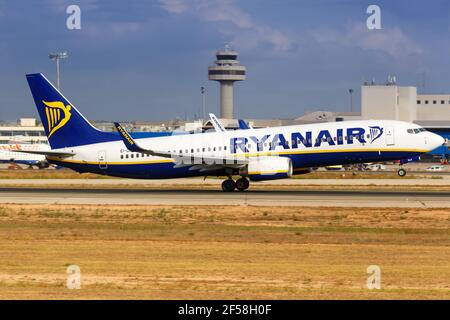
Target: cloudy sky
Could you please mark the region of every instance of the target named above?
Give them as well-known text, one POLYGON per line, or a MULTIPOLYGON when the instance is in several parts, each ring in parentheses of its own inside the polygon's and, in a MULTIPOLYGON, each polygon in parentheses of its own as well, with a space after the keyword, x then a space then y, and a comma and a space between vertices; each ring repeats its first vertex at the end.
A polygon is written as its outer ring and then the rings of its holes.
POLYGON ((239 59, 248 69, 247 81, 235 84, 235 112, 241 118, 286 118, 300 116, 310 110, 350 111, 348 88, 354 88, 355 109, 359 109, 360 85, 365 79, 383 83, 389 74, 397 75, 398 84, 418 86, 421 92, 424 78, 426 92, 450 92, 449 0, 391 0, 387 1, 343 0, 145 0, 121 1, 95 0, 76 1, 53 0, 0 0, 0 119, 13 120, 20 117, 37 115, 25 78, 26 73, 43 72, 51 81, 55 81, 55 64, 47 58, 49 52, 67 50, 71 58, 61 63, 62 73, 61 84, 64 94, 91 120, 159 120, 188 117, 192 120, 201 108, 200 86, 207 86, 207 111, 219 112, 218 84, 207 80, 207 66, 213 63, 215 50, 229 43, 240 53, 239 59), (81 7, 81 30, 67 30, 66 25, 66 7, 75 3, 81 7), (366 26, 367 8, 371 3, 381 6, 381 30, 368 30, 366 26))

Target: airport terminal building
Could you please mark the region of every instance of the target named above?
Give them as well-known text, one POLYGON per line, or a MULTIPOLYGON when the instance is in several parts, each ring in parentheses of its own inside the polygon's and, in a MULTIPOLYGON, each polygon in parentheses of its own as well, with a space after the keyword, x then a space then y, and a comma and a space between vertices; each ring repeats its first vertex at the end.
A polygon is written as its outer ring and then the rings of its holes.
MULTIPOLYGON (((425 128, 430 131, 440 135, 449 141, 450 137, 450 94, 417 94, 417 87, 407 86, 403 87, 389 81, 386 85, 375 85, 365 83, 361 88, 361 119, 367 120, 372 119, 397 120, 415 123, 425 128)), ((430 153, 449 160, 449 147, 447 142, 447 146, 443 146, 430 153)))

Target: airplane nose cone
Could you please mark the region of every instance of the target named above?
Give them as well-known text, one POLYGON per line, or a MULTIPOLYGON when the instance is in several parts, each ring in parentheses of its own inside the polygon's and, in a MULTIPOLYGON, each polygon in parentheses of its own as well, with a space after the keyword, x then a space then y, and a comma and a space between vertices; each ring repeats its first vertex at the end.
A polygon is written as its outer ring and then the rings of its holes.
POLYGON ((445 139, 441 136, 437 134, 432 133, 430 141, 431 142, 430 144, 433 148, 433 150, 441 146, 445 143, 445 139))

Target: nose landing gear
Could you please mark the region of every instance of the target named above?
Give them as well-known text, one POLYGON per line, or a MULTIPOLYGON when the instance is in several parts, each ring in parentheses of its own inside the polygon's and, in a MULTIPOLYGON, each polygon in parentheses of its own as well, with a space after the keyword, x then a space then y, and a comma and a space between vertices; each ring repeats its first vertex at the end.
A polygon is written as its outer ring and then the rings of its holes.
POLYGON ((243 177, 237 180, 236 183, 231 177, 222 182, 222 190, 225 192, 233 192, 236 188, 240 191, 244 191, 244 190, 248 189, 249 185, 250 185, 249 180, 243 177))
POLYGON ((402 177, 406 176, 406 172, 407 173, 405 169, 401 168, 399 168, 397 172, 397 174, 401 177, 402 177))

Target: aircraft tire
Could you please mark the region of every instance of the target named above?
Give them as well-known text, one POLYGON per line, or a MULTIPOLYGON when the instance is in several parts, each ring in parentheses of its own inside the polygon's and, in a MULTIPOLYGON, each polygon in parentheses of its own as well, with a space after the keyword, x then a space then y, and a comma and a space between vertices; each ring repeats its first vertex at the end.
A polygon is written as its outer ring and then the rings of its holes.
POLYGON ((250 186, 249 180, 243 177, 236 181, 236 188, 240 191, 244 191, 249 188, 249 184, 250 186))
POLYGON ((236 187, 236 183, 231 179, 227 179, 222 182, 222 190, 225 192, 232 192, 234 191, 236 187))
POLYGON ((406 172, 407 174, 406 170, 402 169, 399 169, 397 172, 400 177, 402 177, 406 176, 406 172))

